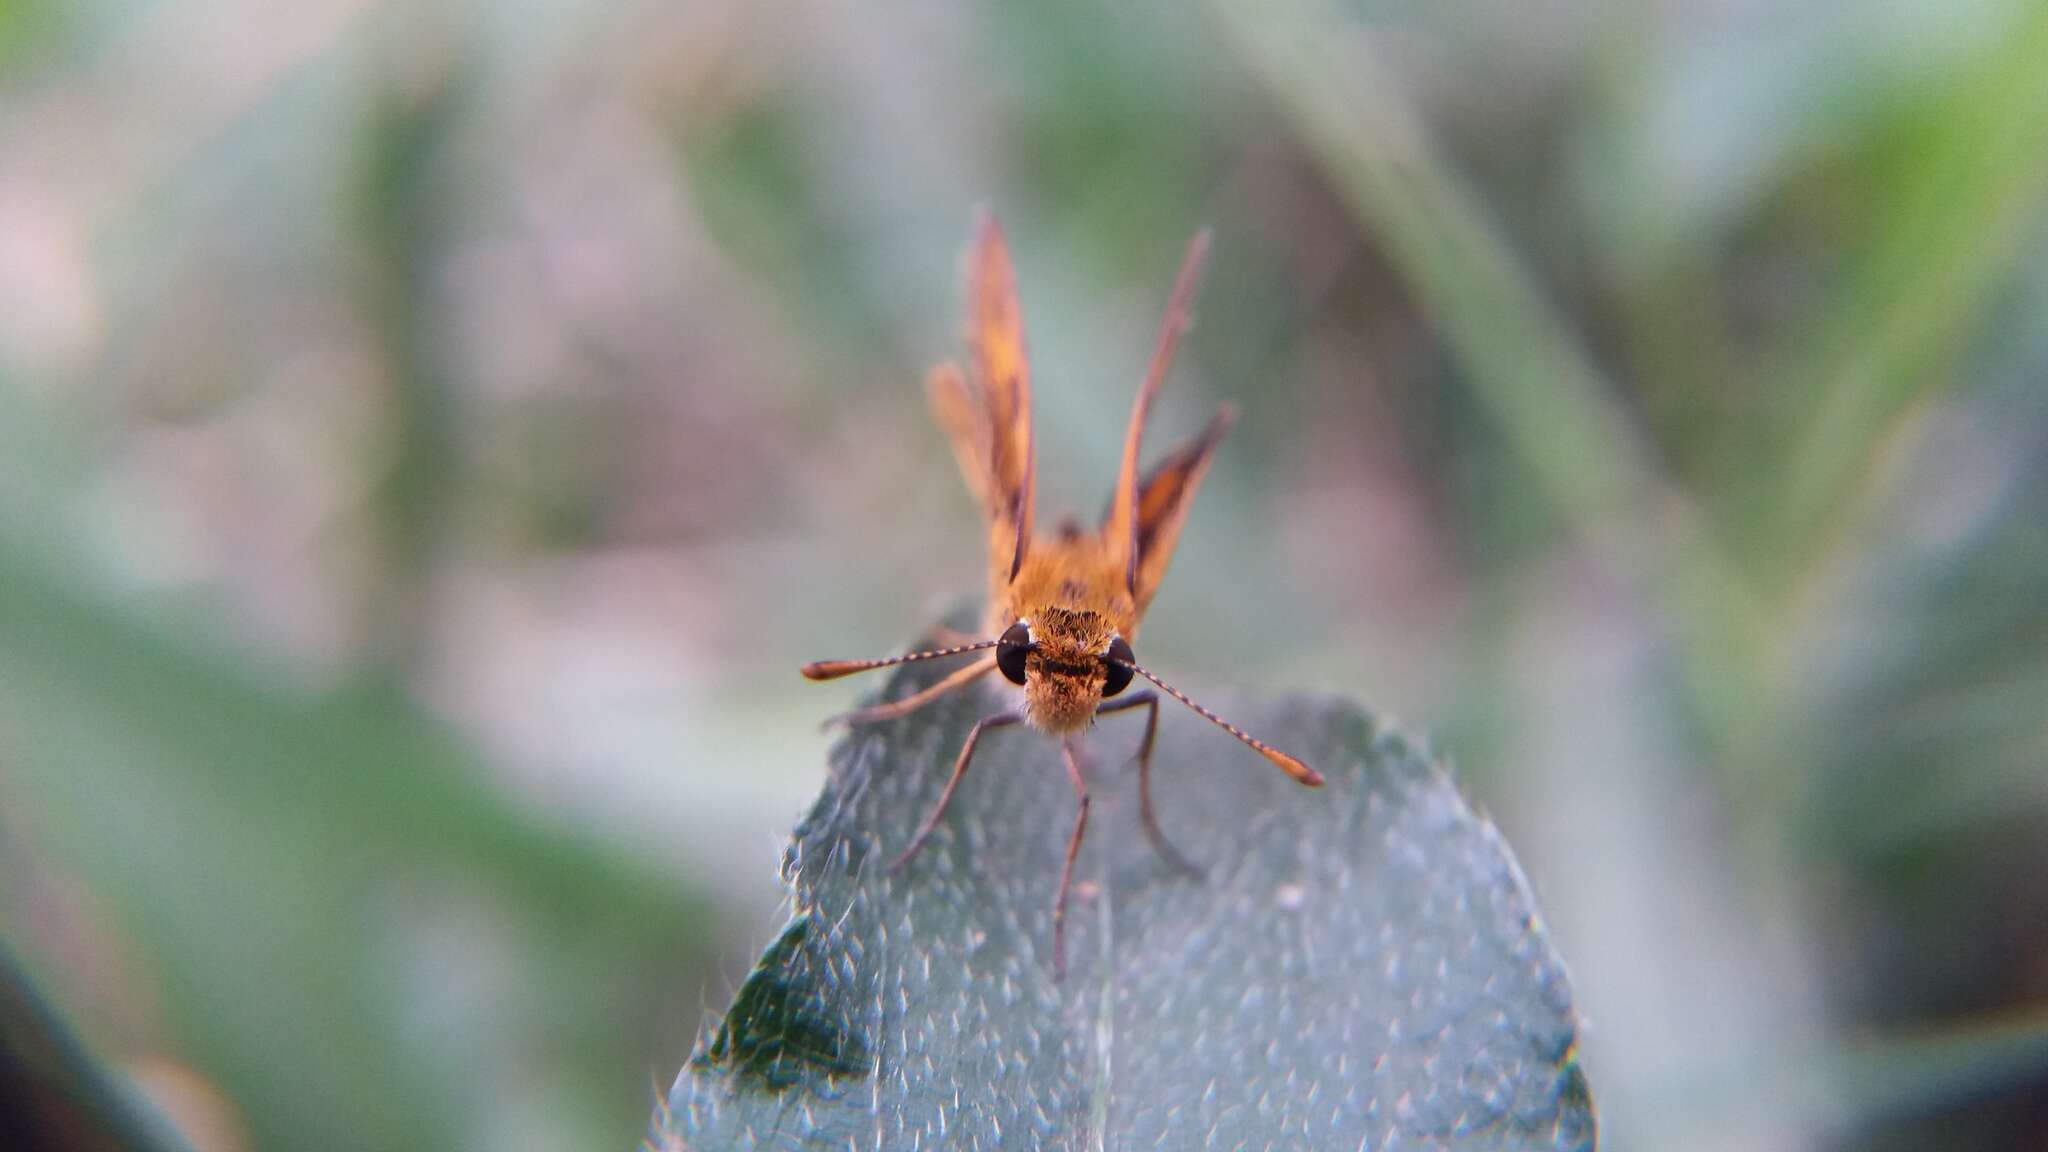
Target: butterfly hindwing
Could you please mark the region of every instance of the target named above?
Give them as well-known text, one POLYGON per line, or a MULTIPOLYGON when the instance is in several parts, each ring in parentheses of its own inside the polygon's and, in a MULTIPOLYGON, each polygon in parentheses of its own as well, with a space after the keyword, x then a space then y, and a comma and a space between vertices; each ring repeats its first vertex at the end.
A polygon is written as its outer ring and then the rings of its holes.
POLYGON ((1137 615, 1141 618, 1162 582, 1197 491, 1214 456, 1214 450, 1235 419, 1235 411, 1225 405, 1200 434, 1162 459, 1143 479, 1136 503, 1136 534, 1137 562, 1134 592, 1137 615))
POLYGON ((947 361, 934 368, 927 378, 927 397, 935 420, 947 434, 968 487, 977 500, 986 504, 991 481, 989 460, 990 438, 985 411, 970 392, 958 366, 947 361))

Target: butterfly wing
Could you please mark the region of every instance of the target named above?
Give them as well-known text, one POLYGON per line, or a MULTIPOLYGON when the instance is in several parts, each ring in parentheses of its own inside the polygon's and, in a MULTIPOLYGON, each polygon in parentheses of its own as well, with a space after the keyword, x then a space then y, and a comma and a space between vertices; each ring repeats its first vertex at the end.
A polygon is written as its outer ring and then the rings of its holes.
POLYGON ((932 369, 927 380, 927 396, 935 420, 947 434, 967 485, 977 501, 986 504, 991 483, 989 457, 991 444, 985 412, 970 392, 958 365, 947 361, 932 369))
POLYGON ((981 212, 969 270, 971 362, 985 424, 987 449, 983 498, 991 527, 991 572, 1012 579, 1020 566, 1031 536, 1035 492, 1029 367, 1011 257, 1005 238, 992 213, 981 212))
POLYGON ((1140 620, 1164 578, 1182 528, 1218 444, 1235 419, 1235 411, 1225 405, 1200 434, 1165 457, 1146 475, 1138 489, 1135 513, 1136 574, 1134 588, 1136 613, 1140 620))
POLYGON ((1102 541, 1111 558, 1125 570, 1127 583, 1141 611, 1149 596, 1142 579, 1144 521, 1138 468, 1143 432, 1153 398, 1169 371, 1179 339, 1190 322, 1194 294, 1209 245, 1209 233, 1205 230, 1192 238, 1184 256, 1157 340, 1151 364, 1134 402, 1117 483, 1102 528, 1102 541))

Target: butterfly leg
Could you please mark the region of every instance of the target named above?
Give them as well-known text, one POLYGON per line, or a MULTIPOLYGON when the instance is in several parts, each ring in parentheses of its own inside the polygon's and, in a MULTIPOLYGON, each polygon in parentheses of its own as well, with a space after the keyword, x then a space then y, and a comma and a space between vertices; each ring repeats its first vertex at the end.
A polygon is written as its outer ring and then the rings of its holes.
POLYGON ((901 699, 851 711, 828 718, 822 726, 828 728, 834 724, 860 725, 900 718, 947 694, 976 680, 996 668, 994 656, 987 656, 956 670, 940 680, 917 692, 901 699))
POLYGON ((1062 740, 1062 752, 1067 774, 1079 800, 1077 817, 1067 848, 1053 915, 1053 952, 1055 979, 1063 979, 1065 972, 1064 926, 1074 868, 1086 828, 1091 799, 1083 777, 1074 743, 1070 740, 1062 740))
POLYGON ((990 729, 1019 723, 1024 717, 1015 713, 998 713, 981 719, 972 728, 958 756, 952 773, 938 801, 906 847, 888 864, 888 871, 893 872, 902 867, 919 851, 942 817, 969 764, 979 740, 984 732, 990 729))
POLYGON ((1141 708, 1148 709, 1145 731, 1137 757, 1139 765, 1139 791, 1141 822, 1149 840, 1157 852, 1173 867, 1191 875, 1200 875, 1200 871, 1167 840, 1157 819, 1151 796, 1151 762, 1159 713, 1159 701, 1157 693, 1147 690, 1101 706, 1097 710, 1098 716, 1141 708))

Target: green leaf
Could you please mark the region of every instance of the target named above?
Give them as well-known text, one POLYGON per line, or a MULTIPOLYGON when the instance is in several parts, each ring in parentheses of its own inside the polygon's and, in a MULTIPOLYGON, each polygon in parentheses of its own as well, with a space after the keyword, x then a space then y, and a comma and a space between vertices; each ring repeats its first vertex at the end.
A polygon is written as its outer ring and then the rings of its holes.
MULTIPOLYGON (((1230 708, 1229 715, 1326 772, 1326 789, 1303 789, 1217 729, 1180 709, 1162 713, 1154 792, 1167 835, 1202 868, 1199 878, 1174 869, 1153 852, 1139 825, 1133 767, 1143 713, 1107 718, 1083 742, 1094 804, 1077 875, 1066 979, 1052 975, 1051 907, 1077 805, 1053 738, 1020 727, 985 737, 944 821, 918 857, 892 875, 884 867, 934 803, 972 722, 995 708, 992 692, 964 691, 904 719, 855 731, 834 749, 830 779, 785 856, 794 913, 655 1117, 656 1148, 1127 1148, 1592 1147, 1596 1120, 1577 1056, 1570 990, 1523 879, 1496 828, 1468 808, 1451 777, 1407 740, 1346 702, 1300 699, 1230 708)), ((909 665, 883 692, 894 699, 935 680, 943 669, 909 665)))

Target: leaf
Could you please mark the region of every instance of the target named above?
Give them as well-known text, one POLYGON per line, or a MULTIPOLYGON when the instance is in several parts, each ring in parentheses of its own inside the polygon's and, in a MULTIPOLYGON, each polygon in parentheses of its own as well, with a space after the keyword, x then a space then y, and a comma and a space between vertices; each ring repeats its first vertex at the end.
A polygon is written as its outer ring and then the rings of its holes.
MULTIPOLYGON (((1449 776, 1407 741, 1346 702, 1295 699, 1228 712, 1329 775, 1326 789, 1302 789, 1210 725, 1182 711, 1162 712, 1154 791, 1167 835, 1203 869, 1195 878, 1161 861, 1140 831, 1130 761, 1143 727, 1138 715, 1105 719, 1084 743, 1095 802, 1077 875, 1067 979, 1052 977, 1050 912, 1076 804, 1053 739, 1019 727, 986 737, 939 830, 916 858, 893 875, 883 867, 935 801, 972 721, 993 708, 992 695, 973 690, 848 736, 834 750, 829 781, 785 856, 794 913, 655 1117, 655 1148, 1171 1148, 1592 1147, 1596 1120, 1576 1054, 1570 990, 1521 875, 1495 827, 1469 810, 1449 776)), ((936 679, 945 669, 908 665, 883 693, 896 699, 936 679)))

